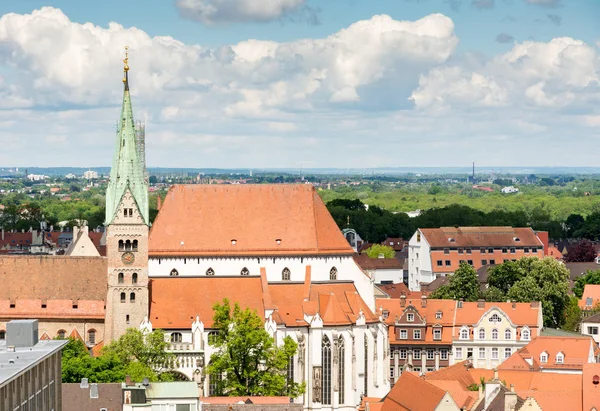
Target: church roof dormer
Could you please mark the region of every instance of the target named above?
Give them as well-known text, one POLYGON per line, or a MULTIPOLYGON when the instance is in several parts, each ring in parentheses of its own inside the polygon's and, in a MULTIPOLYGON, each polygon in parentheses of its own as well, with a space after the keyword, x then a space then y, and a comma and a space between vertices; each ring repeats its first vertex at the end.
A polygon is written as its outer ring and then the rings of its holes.
POLYGON ((148 193, 148 183, 144 155, 144 137, 143 127, 137 126, 134 121, 129 84, 129 77, 128 46, 125 51, 123 84, 124 88, 121 114, 118 124, 115 152, 106 195, 106 214, 105 225, 112 224, 123 196, 129 190, 133 197, 145 224, 149 224, 148 193))

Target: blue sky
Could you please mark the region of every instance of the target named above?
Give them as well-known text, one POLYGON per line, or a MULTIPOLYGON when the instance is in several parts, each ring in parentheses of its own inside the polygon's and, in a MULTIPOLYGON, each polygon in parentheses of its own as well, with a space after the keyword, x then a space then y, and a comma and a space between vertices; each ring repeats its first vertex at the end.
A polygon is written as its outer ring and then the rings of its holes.
POLYGON ((119 54, 124 43, 132 46, 132 83, 136 116, 148 122, 148 159, 151 166, 228 167, 281 167, 303 162, 310 167, 441 166, 463 165, 476 157, 489 165, 598 165, 592 153, 573 159, 562 156, 564 140, 584 150, 600 136, 600 42, 600 0, 279 0, 143 0, 88 2, 69 0, 0 2, 0 121, 0 140, 6 148, 0 156, 2 165, 110 165, 111 135, 119 101, 119 54), (25 157, 23 148, 30 143, 45 150, 25 157), (384 151, 367 142, 380 141, 384 151), (124 27, 108 28, 111 21, 124 27))

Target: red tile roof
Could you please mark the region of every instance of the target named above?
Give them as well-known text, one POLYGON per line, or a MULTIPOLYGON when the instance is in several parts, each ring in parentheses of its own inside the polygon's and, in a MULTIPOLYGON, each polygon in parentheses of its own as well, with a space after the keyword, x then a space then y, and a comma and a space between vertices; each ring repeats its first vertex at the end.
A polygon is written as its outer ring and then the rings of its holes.
POLYGON ((410 372, 403 372, 388 394, 385 398, 383 404, 382 411, 395 411, 404 408, 413 411, 428 411, 435 410, 442 401, 446 393, 445 391, 410 372))
POLYGON ((429 228, 419 229, 431 247, 439 248, 454 247, 486 247, 490 246, 499 247, 504 246, 508 247, 512 246, 517 247, 542 247, 543 244, 531 228, 495 227, 443 227, 439 228, 429 228))
POLYGON ((355 254, 354 257, 355 262, 364 270, 388 269, 403 270, 404 261, 396 258, 371 258, 366 254, 355 254))
POLYGON ((60 316, 74 318, 104 318, 104 301, 106 297, 106 284, 107 262, 106 258, 98 257, 27 256, 0 256, 0 277, 4 285, 0 289, 0 312, 4 318, 21 318, 34 316, 40 318, 53 318, 60 316), (42 303, 46 303, 46 308, 42 308, 42 303), (9 308, 10 304, 14 304, 14 308, 9 308))
POLYGON ((583 294, 581 300, 579 300, 578 304, 581 309, 585 309, 589 310, 597 306, 600 302, 600 285, 594 284, 586 284, 584 288, 583 294))
POLYGON ((224 298, 228 298, 232 305, 237 302, 242 309, 249 308, 255 311, 263 320, 265 309, 261 277, 255 276, 245 276, 227 277, 209 276, 207 277, 181 277, 151 278, 150 283, 150 314, 149 319, 155 328, 168 329, 186 329, 190 327, 196 316, 200 317, 206 328, 211 328, 213 324, 213 304, 221 303, 224 298))
POLYGON ((532 360, 534 369, 540 368, 544 369, 551 368, 578 370, 582 370, 584 365, 588 363, 597 349, 597 345, 591 336, 574 337, 562 337, 540 336, 535 338, 524 347, 513 354, 509 359, 500 365, 499 369, 514 370, 522 370, 523 364, 514 358, 511 362, 512 357, 519 356, 523 358, 532 360), (556 363, 556 357, 558 353, 563 353, 563 363, 556 363), (546 363, 542 363, 540 359, 540 355, 545 352, 548 358, 546 363))
MULTIPOLYGON (((477 324, 481 318, 483 314, 494 307, 498 308, 507 315, 514 324, 521 326, 528 326, 533 329, 538 326, 539 314, 541 309, 539 303, 521 303, 501 302, 462 302, 462 308, 456 308, 456 326, 466 325, 471 326, 477 324)), ((536 335, 532 333, 532 338, 536 335)))
POLYGON ((349 255, 354 253, 313 187, 309 185, 266 184, 262 185, 174 185, 169 191, 150 233, 149 253, 153 256, 168 255, 290 255, 324 254, 349 255))

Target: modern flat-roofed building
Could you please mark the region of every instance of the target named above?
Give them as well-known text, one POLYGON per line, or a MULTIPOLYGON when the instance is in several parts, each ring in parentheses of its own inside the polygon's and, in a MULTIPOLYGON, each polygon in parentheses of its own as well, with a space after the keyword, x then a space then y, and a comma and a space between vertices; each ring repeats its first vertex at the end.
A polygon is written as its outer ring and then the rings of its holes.
POLYGON ((529 228, 497 227, 443 227, 418 229, 409 241, 408 265, 409 269, 409 290, 418 292, 421 283, 429 283, 439 277, 453 273, 462 262, 472 265, 476 270, 483 266, 498 264, 523 257, 536 257, 541 258, 547 255, 548 245, 548 232, 537 232, 529 228))
POLYGON ((61 349, 69 342, 65 340, 38 340, 38 327, 37 320, 17 320, 7 323, 6 338, 0 341, 0 410, 16 410, 57 411, 62 410, 61 391, 61 349))

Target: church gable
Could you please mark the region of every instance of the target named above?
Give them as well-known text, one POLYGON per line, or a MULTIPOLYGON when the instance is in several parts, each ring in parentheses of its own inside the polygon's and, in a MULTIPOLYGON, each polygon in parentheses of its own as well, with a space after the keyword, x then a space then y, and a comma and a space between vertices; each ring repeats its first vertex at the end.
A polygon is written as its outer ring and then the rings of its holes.
POLYGON ((142 214, 134 197, 129 189, 126 189, 115 211, 111 224, 145 224, 144 218, 142 214))
POLYGON ((399 324, 415 325, 419 326, 421 325, 425 325, 426 323, 425 319, 421 316, 418 310, 413 305, 408 305, 400 316, 396 319, 396 323, 399 324))

